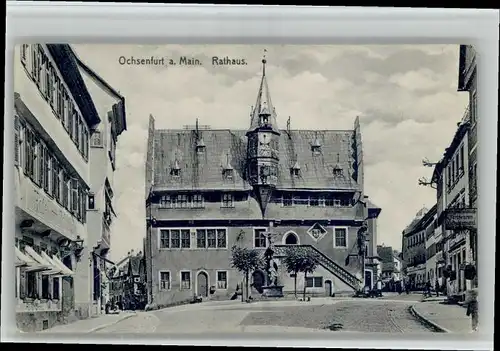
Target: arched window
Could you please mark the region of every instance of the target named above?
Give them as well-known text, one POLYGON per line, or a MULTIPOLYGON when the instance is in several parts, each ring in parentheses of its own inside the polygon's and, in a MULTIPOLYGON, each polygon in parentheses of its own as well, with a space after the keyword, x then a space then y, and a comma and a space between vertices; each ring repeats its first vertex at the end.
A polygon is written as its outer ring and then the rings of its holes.
POLYGON ((287 234, 285 238, 285 244, 288 245, 297 245, 298 243, 298 238, 296 234, 292 232, 291 232, 287 234))

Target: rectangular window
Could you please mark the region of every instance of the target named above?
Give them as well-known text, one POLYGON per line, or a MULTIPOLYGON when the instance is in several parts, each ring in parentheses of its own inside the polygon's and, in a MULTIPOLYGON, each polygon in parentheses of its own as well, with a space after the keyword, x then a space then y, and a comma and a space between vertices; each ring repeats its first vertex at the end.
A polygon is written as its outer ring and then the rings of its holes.
POLYGON ((169 195, 163 195, 165 196, 161 196, 159 204, 160 206, 160 208, 171 208, 172 206, 171 196, 169 195))
POLYGON ((71 212, 76 215, 78 213, 79 195, 79 184, 77 179, 73 178, 70 183, 71 187, 71 212))
POLYGON ((189 207, 188 200, 188 196, 184 194, 178 194, 176 200, 176 207, 179 208, 187 208, 189 207))
POLYGON ((198 248, 210 248, 215 249, 213 248, 226 249, 227 247, 227 233, 226 229, 220 228, 212 228, 208 229, 196 229, 196 239, 197 237, 196 246, 198 248))
POLYGON ((319 206, 319 201, 317 197, 310 197, 309 200, 309 206, 319 206))
POLYGON ((181 290, 187 290, 191 289, 191 272, 189 271, 181 271, 181 290))
POLYGON ((219 289, 226 290, 228 285, 227 282, 227 271, 217 271, 217 289, 219 289))
POLYGON ((216 230, 214 229, 208 229, 207 232, 207 248, 216 248, 216 230))
POLYGON ((63 99, 62 104, 63 108, 63 112, 61 115, 61 123, 66 130, 68 130, 68 121, 70 113, 70 107, 71 109, 69 96, 63 84, 61 82, 62 97, 63 99))
POLYGON ((170 231, 168 230, 160 230, 160 248, 170 248, 170 231))
POLYGON ((225 229, 217 229, 217 248, 227 248, 227 233, 225 229))
POLYGON ((347 246, 347 228, 334 228, 334 247, 339 248, 346 248, 347 246))
POLYGON ((62 203, 65 208, 69 210, 70 208, 70 194, 69 189, 70 183, 69 185, 69 180, 66 173, 63 170, 62 177, 62 203))
POLYGON ((188 229, 182 229, 181 232, 181 248, 190 248, 190 230, 188 229))
POLYGON ((161 271, 160 274, 160 290, 170 290, 171 288, 171 279, 170 272, 168 271, 161 271))
POLYGON ((79 148, 79 116, 78 112, 75 107, 73 114, 73 131, 72 138, 74 142, 77 147, 78 150, 79 148))
POLYGON ((32 180, 33 180, 35 184, 40 185, 42 172, 41 174, 40 170, 40 166, 42 158, 41 155, 41 146, 39 141, 33 132, 32 136, 32 140, 33 160, 33 173, 32 180))
POLYGON ((38 294, 37 273, 33 272, 26 272, 25 275, 27 291, 27 297, 30 298, 34 299, 39 297, 38 294))
POLYGON ((223 195, 222 193, 222 202, 221 207, 226 208, 230 208, 234 207, 234 198, 232 194, 228 193, 224 193, 223 195))
POLYGON ((54 102, 53 97, 54 99, 53 82, 53 70, 52 65, 48 61, 47 59, 45 70, 45 78, 46 92, 47 98, 51 106, 54 106, 54 102))
POLYGON ((55 300, 59 300, 60 296, 59 295, 60 278, 56 277, 54 277, 52 283, 52 299, 55 300))
POLYGON ((72 102, 70 102, 69 113, 67 121, 67 129, 69 133, 71 139, 74 140, 74 117, 76 113, 76 110, 72 102))
POLYGON ((55 157, 52 157, 51 162, 52 167, 51 168, 51 175, 52 179, 51 184, 52 188, 51 192, 53 197, 58 201, 60 201, 60 184, 59 165, 55 157))
POLYGON ((313 287, 318 288, 324 287, 323 286, 323 277, 313 277, 313 287))
POLYGON ((266 233, 266 229, 254 229, 254 247, 257 248, 266 248, 267 246, 267 239, 265 233, 266 233))
POLYGON ((197 232, 197 248, 206 248, 206 230, 202 229, 199 229, 195 232, 197 232))
POLYGON ((293 206, 293 198, 292 194, 288 194, 283 194, 282 200, 284 208, 285 207, 289 207, 293 206))
POLYGON ((171 248, 180 248, 180 231, 178 230, 170 230, 171 242, 171 248))
POLYGON ((42 287, 42 291, 41 298, 44 299, 48 299, 49 297, 49 276, 47 275, 42 275, 41 283, 42 287))
POLYGON ((203 208, 203 195, 201 194, 195 194, 193 195, 192 196, 192 207, 195 208, 203 208))
POLYGON ((52 195, 52 193, 50 183, 51 178, 50 176, 52 171, 51 170, 51 160, 52 158, 50 154, 48 149, 45 147, 43 149, 43 183, 44 190, 51 195, 52 195))

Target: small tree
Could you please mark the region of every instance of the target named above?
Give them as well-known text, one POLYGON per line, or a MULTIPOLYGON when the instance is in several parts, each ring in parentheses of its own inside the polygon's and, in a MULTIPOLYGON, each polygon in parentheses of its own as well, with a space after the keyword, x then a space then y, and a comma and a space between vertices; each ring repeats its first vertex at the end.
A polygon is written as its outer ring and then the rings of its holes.
POLYGON ((302 248, 298 247, 291 247, 286 248, 285 252, 285 256, 283 259, 283 263, 288 273, 293 273, 294 277, 294 293, 296 299, 297 297, 297 274, 302 271, 303 264, 305 259, 307 255, 306 251, 302 248))
POLYGON ((304 299, 305 301, 306 296, 307 278, 307 274, 309 273, 313 273, 314 271, 317 267, 317 258, 315 254, 309 252, 308 251, 302 261, 301 272, 305 273, 304 274, 303 300, 304 299))
MULTIPOLYGON (((258 251, 253 249, 249 249, 244 247, 233 246, 231 252, 231 266, 237 270, 244 275, 244 277, 247 299, 249 294, 249 278, 250 272, 260 267, 261 267, 262 263, 260 255, 258 251)), ((244 301, 243 290, 242 288, 242 302, 244 301)))

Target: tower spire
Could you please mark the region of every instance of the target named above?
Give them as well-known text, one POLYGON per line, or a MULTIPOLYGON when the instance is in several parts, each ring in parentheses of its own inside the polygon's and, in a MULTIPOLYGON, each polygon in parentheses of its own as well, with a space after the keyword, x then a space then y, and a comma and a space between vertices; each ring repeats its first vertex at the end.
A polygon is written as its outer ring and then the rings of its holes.
POLYGON ((261 127, 264 123, 267 128, 279 134, 279 132, 276 120, 276 112, 272 102, 267 81, 266 70, 267 62, 267 49, 264 49, 263 57, 261 61, 262 63, 262 75, 255 105, 251 113, 251 118, 249 132, 251 132, 261 127))
POLYGON ((262 71, 262 76, 265 77, 265 73, 266 65, 267 62, 266 57, 267 49, 264 49, 263 57, 262 62, 263 66, 262 71))

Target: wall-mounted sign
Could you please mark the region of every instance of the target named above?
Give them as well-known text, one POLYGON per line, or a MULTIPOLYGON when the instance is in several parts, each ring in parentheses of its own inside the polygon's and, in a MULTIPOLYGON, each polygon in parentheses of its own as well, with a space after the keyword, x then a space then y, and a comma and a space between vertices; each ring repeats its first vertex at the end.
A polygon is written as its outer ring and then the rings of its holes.
POLYGON ((458 209, 447 209, 445 213, 445 229, 450 230, 477 229, 477 216, 476 209, 464 208, 460 208, 458 209))

